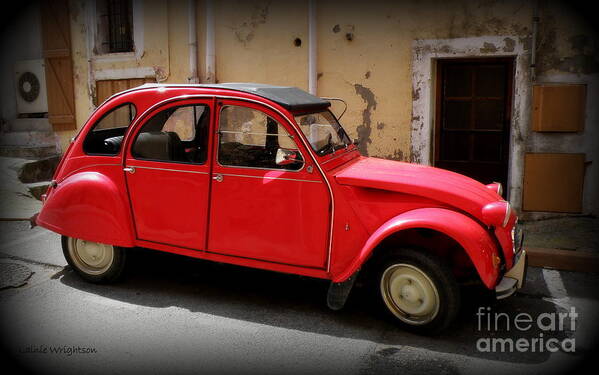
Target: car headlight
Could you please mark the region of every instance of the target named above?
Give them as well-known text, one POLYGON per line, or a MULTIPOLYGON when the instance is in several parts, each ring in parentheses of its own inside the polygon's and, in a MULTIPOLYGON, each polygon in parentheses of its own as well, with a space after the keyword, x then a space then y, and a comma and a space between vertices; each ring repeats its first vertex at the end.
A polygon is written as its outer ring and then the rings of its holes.
POLYGON ((487 204, 483 207, 482 212, 482 219, 485 224, 490 225, 497 227, 505 227, 508 223, 510 219, 511 215, 511 208, 510 204, 506 201, 498 201, 487 204))

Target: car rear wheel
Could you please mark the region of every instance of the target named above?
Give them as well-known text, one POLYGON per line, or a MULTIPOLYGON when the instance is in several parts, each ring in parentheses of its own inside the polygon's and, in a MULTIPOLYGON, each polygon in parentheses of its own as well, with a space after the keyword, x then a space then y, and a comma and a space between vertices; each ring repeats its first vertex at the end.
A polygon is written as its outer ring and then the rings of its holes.
POLYGON ((69 265, 85 280, 96 283, 107 283, 116 281, 122 274, 124 269, 126 257, 126 251, 122 248, 110 245, 63 236, 62 239, 62 246, 64 255, 69 265))
POLYGON ((384 307, 398 323, 409 330, 425 334, 436 334, 446 328, 455 318, 459 310, 460 302, 460 293, 458 285, 450 269, 436 257, 424 250, 402 249, 391 253, 380 264, 378 276, 380 297, 384 307))

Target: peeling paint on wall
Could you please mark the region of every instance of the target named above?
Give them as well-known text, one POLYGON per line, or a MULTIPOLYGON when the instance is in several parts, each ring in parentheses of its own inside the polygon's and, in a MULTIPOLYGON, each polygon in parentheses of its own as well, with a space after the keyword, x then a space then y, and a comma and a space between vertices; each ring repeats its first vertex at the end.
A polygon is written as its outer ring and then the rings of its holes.
POLYGON ((370 137, 372 132, 371 125, 371 119, 372 111, 376 109, 377 104, 374 93, 368 88, 360 84, 355 83, 354 86, 355 91, 362 99, 366 103, 366 107, 362 112, 362 125, 357 126, 358 137, 359 143, 358 148, 363 155, 368 155, 368 144, 373 143, 370 137))
POLYGON ((415 101, 419 100, 420 98, 420 92, 421 88, 419 87, 414 87, 412 90, 412 100, 415 101))
POLYGON ((511 38, 504 38, 504 42, 505 44, 503 48, 502 47, 503 52, 513 52, 516 44, 515 40, 511 38))
POLYGON ((387 159, 395 160, 400 161, 405 161, 403 152, 401 151, 403 150, 398 149, 393 152, 393 154, 387 155, 384 157, 387 159))
MULTIPOLYGON (((590 74, 599 72, 599 44, 596 37, 593 41, 587 34, 576 34, 567 36, 563 29, 564 17, 568 17, 567 13, 557 15, 558 9, 543 9, 540 15, 539 34, 539 43, 537 47, 537 70, 539 74, 552 71, 557 72, 584 74, 590 74)), ((584 25, 577 25, 578 27, 571 26, 570 33, 578 31, 577 29, 582 29, 584 25)), ((575 23, 575 19, 570 21, 575 23)))
POLYGON ((255 5, 254 9, 249 19, 240 24, 233 27, 232 28, 238 41, 246 45, 254 39, 255 31, 259 25, 266 23, 269 13, 270 1, 266 1, 255 5))
POLYGON ((153 67, 156 80, 157 82, 161 82, 165 81, 168 77, 168 75, 167 71, 164 67, 160 66, 155 66, 153 67))
POLYGON ((479 49, 481 53, 487 54, 489 53, 493 53, 498 51, 497 47, 493 44, 492 43, 484 42, 483 47, 479 49))

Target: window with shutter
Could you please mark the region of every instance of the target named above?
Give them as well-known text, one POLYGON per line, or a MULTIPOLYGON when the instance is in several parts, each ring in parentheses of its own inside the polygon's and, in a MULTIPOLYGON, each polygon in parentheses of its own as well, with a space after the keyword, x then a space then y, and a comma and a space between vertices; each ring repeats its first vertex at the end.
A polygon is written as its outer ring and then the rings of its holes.
POLYGON ((48 107, 48 117, 50 122, 55 130, 67 130, 76 128, 73 70, 71 51, 70 30, 70 21, 67 0, 52 1, 41 1, 42 18, 42 31, 43 53, 45 61, 45 67, 48 107))
POLYGON ((146 78, 123 79, 109 80, 100 80, 96 81, 96 92, 95 105, 98 106, 108 98, 114 94, 123 91, 142 85, 146 83, 154 83, 156 82, 155 78, 146 78))

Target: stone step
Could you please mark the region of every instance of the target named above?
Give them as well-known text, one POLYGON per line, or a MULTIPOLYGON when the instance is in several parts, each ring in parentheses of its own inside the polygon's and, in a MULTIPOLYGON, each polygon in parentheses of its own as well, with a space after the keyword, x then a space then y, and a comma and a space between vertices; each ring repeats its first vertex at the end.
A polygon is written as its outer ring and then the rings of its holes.
POLYGON ((18 118, 8 122, 5 126, 5 129, 10 132, 29 132, 33 131, 48 132, 52 132, 52 127, 47 118, 18 118))
POLYGON ((28 161, 21 165, 18 171, 17 170, 19 180, 24 183, 31 183, 49 180, 51 180, 60 161, 60 156, 56 155, 36 160, 28 161))
POLYGON ((38 200, 41 200, 41 196, 46 192, 51 183, 51 181, 40 181, 42 182, 38 182, 25 184, 29 192, 32 196, 38 200))
POLYGON ((29 218, 41 209, 41 202, 32 197, 30 192, 27 188, 18 178, 18 173, 22 167, 28 160, 23 159, 0 157, 0 195, 3 199, 0 199, 0 220, 12 220, 16 219, 23 220, 29 218))
POLYGON ((591 272, 595 273, 599 272, 599 254, 577 250, 571 250, 553 249, 529 247, 525 246, 528 257, 528 262, 529 266, 579 272, 591 272))
POLYGON ((3 145, 0 148, 0 157, 18 158, 29 159, 40 159, 48 157, 58 155, 56 145, 27 146, 3 145))
POLYGON ((5 146, 48 146, 56 144, 56 135, 51 131, 22 131, 18 132, 5 132, 0 135, 0 145, 5 146))

